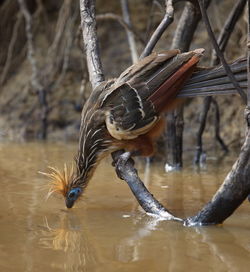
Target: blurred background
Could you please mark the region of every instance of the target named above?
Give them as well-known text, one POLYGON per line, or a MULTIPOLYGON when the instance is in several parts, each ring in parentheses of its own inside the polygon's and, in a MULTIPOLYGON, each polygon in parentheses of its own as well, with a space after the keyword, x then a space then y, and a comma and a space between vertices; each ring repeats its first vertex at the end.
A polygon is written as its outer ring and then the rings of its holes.
MULTIPOLYGON (((30 57, 30 44, 27 40, 27 25, 20 9, 19 2, 15 0, 1 0, 0 5, 0 35, 1 39, 0 48, 0 140, 26 140, 46 138, 53 140, 77 141, 81 110, 91 89, 89 84, 80 25, 79 1, 61 0, 54 1, 44 0, 26 0, 27 8, 30 14, 33 55, 30 57)), ((116 77, 132 63, 125 29, 119 21, 122 17, 122 13, 120 1, 113 0, 105 1, 97 0, 96 5, 97 20, 101 57, 106 78, 116 77)), ((136 46, 139 56, 146 42, 161 20, 164 15, 164 1, 138 0, 130 2, 130 15, 136 42, 136 46)), ((229 147, 239 147, 244 137, 244 107, 238 95, 216 97, 219 106, 221 119, 221 136, 229 147)), ((203 98, 187 100, 184 116, 186 121, 184 133, 184 148, 195 147, 195 135, 198 129, 200 113, 203 106, 203 98)), ((246 47, 246 34, 247 26, 246 15, 244 14, 237 24, 231 37, 225 53, 227 60, 231 61, 245 55, 246 47)), ((211 1, 208 11, 216 35, 218 35, 235 2, 234 0, 222 1, 211 1)), ((201 47, 205 48, 206 52, 202 60, 202 65, 209 65, 212 49, 203 24, 200 22, 191 45, 191 49, 201 47)), ((175 20, 157 44, 155 50, 169 49, 183 8, 183 1, 175 5, 175 20)), ((214 146, 214 109, 212 105, 208 115, 208 120, 204 136, 207 147, 214 146)))

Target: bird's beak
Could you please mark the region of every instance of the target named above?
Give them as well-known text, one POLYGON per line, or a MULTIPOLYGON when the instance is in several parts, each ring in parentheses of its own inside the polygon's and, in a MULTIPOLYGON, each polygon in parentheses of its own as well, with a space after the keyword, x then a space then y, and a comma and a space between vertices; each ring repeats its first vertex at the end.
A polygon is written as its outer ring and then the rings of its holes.
POLYGON ((75 200, 72 200, 67 198, 66 197, 65 202, 67 208, 72 208, 74 206, 75 200))

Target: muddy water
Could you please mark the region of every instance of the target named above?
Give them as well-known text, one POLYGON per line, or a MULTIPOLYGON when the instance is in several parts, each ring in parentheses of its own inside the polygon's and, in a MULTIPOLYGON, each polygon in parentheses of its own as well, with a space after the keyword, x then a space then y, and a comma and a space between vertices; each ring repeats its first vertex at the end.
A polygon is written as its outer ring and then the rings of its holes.
MULTIPOLYGON (((176 222, 157 221, 141 211, 125 183, 116 178, 109 161, 104 162, 99 168, 88 188, 82 201, 73 209, 68 211, 64 206, 63 200, 58 197, 52 197, 46 201, 45 177, 38 175, 38 171, 46 171, 46 166, 51 165, 61 167, 64 162, 70 162, 76 149, 76 145, 64 144, 43 144, 39 143, 19 144, 5 144, 0 144, 0 182, 1 186, 0 201, 0 271, 131 271, 227 271, 250 271, 250 203, 246 202, 232 217, 225 222, 223 226, 195 228, 187 228, 176 222)), ((162 166, 156 164, 151 169, 144 179, 144 165, 139 164, 142 179, 146 180, 148 188, 166 206, 176 215, 183 217, 193 215, 210 198, 225 176, 232 163, 233 158, 228 157, 220 162, 215 156, 208 159, 208 168, 198 171, 189 164, 183 172, 167 174, 163 172, 162 166)))

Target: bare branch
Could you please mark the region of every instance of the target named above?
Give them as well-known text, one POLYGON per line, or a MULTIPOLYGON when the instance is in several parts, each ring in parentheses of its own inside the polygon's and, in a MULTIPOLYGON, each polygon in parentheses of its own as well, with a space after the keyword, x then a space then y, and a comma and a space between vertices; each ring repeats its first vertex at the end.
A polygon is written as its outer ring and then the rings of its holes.
POLYGON ((191 226, 196 225, 219 224, 221 223, 228 217, 237 209, 250 193, 250 178, 249 180, 250 171, 250 110, 248 107, 245 112, 245 115, 248 126, 248 129, 245 141, 242 147, 239 157, 233 166, 231 170, 218 190, 210 202, 206 204, 202 210, 196 215, 187 219, 184 224, 191 226))
MULTIPOLYGON (((225 23, 223 27, 218 38, 218 44, 219 46, 221 51, 224 52, 227 45, 230 37, 235 26, 242 14, 244 10, 244 8, 246 4, 246 0, 239 0, 234 6, 225 23)), ((219 59, 214 50, 213 50, 211 62, 212 66, 219 64, 219 59)))
POLYGON ((16 40, 17 40, 18 33, 19 27, 21 23, 22 19, 22 16, 20 12, 19 12, 17 16, 17 19, 15 24, 13 28, 13 32, 12 35, 8 48, 6 60, 0 80, 0 86, 2 86, 6 79, 6 77, 8 73, 11 63, 13 52, 16 40))
POLYGON ((53 85, 53 88, 57 88, 61 83, 65 75, 68 68, 70 56, 70 51, 72 47, 74 38, 74 28, 75 22, 77 18, 78 12, 73 12, 75 13, 71 16, 69 16, 69 19, 66 26, 64 37, 64 41, 65 45, 63 55, 63 62, 61 71, 60 75, 57 79, 53 85))
MULTIPOLYGON (((131 54, 132 62, 135 63, 138 61, 138 56, 135 39, 133 34, 134 33, 127 29, 126 30, 127 36, 130 50, 131 54)), ((130 26, 131 29, 131 22, 129 10, 128 0, 121 0, 121 4, 124 21, 130 26)))
POLYGON ((27 40, 28 50, 28 59, 31 65, 32 69, 31 83, 34 89, 37 94, 41 109, 41 131, 40 135, 39 135, 41 139, 46 139, 47 135, 47 117, 48 113, 47 94, 45 90, 40 81, 40 79, 38 75, 38 71, 34 50, 33 38, 32 27, 32 19, 31 15, 28 10, 26 4, 24 0, 18 0, 20 6, 21 12, 22 12, 25 19, 26 24, 25 24, 27 40))
POLYGON ((215 139, 217 140, 221 147, 224 152, 228 152, 229 150, 227 146, 223 140, 220 135, 220 113, 219 106, 216 100, 212 96, 212 102, 214 106, 215 110, 215 118, 214 122, 215 132, 215 139))
POLYGON ((154 197, 147 189, 143 183, 138 176, 137 171, 134 167, 134 161, 130 157, 130 152, 116 151, 112 155, 116 169, 117 175, 122 179, 126 181, 137 200, 141 206, 147 213, 155 215, 165 219, 166 220, 171 220, 182 221, 182 219, 176 217, 171 214, 161 203, 157 201, 154 197))
POLYGON ((247 97, 247 104, 249 108, 250 106, 250 0, 248 0, 248 34, 247 49, 248 47, 247 56, 247 68, 248 80, 247 97))
POLYGON ((104 14, 100 14, 96 15, 96 20, 115 20, 120 23, 121 26, 125 28, 126 31, 129 31, 133 33, 133 34, 138 40, 142 45, 145 45, 145 41, 142 36, 141 36, 139 32, 138 32, 130 25, 125 22, 122 17, 116 14, 112 13, 106 13, 104 14))
POLYGON ((22 13, 25 19, 26 24, 25 25, 27 38, 28 54, 28 59, 31 65, 32 69, 31 83, 36 92, 42 89, 43 88, 41 84, 38 76, 38 72, 36 60, 35 55, 33 42, 32 23, 32 19, 30 14, 27 8, 26 4, 24 0, 18 0, 20 7, 22 13))
POLYGON ((94 88, 100 84, 100 82, 104 81, 104 77, 99 51, 97 35, 96 31, 95 8, 95 0, 80 0, 81 25, 83 34, 83 41, 85 45, 87 60, 88 69, 91 83, 93 88, 94 88))
POLYGON ((140 57, 141 59, 149 55, 152 51, 158 41, 162 35, 169 25, 173 22, 174 16, 173 0, 165 0, 166 10, 164 17, 159 25, 154 32, 147 44, 145 48, 140 57))

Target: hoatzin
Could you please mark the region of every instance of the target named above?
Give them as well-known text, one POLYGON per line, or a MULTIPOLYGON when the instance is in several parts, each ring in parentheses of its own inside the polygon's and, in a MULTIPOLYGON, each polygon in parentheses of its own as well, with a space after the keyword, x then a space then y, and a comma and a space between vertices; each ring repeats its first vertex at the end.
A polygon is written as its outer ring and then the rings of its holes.
MULTIPOLYGON (((51 168, 52 172, 45 174, 52 179, 49 195, 55 192, 62 194, 65 198, 66 206, 71 208, 84 191, 99 161, 105 156, 118 149, 124 149, 145 156, 150 156, 153 152, 154 143, 163 130, 165 122, 162 118, 163 113, 176 107, 180 101, 178 96, 210 95, 216 93, 235 93, 234 88, 224 71, 223 67, 206 69, 198 68, 197 65, 203 53, 203 48, 181 54, 178 49, 151 54, 128 68, 117 78, 102 82, 91 94, 86 102, 82 111, 78 154, 76 160, 76 169, 67 170, 66 166, 61 174, 56 168, 51 168)), ((230 65, 232 70, 241 86, 246 88, 246 59, 230 65)))

